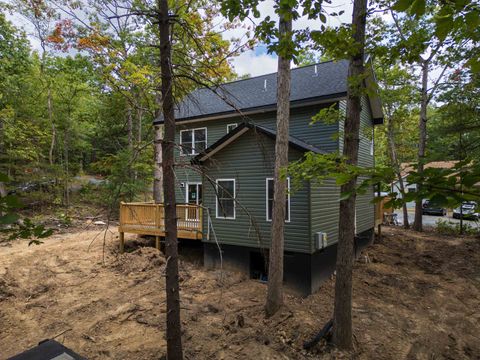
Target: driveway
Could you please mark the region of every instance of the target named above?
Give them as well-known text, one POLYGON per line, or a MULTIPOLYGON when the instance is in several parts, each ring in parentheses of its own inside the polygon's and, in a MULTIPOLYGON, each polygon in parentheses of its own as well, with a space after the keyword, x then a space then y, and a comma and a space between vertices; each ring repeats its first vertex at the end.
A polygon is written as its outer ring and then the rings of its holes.
MULTIPOLYGON (((455 219, 450 215, 443 216, 427 215, 423 215, 423 225, 435 227, 437 223, 437 221, 442 220, 447 220, 453 223, 459 223, 460 221, 459 219, 455 219)), ((414 209, 408 209, 408 215, 409 223, 413 225, 414 217, 414 209)), ((403 224, 403 211, 400 209, 395 211, 396 214, 398 214, 398 220, 401 225, 403 224)), ((469 220, 464 219, 464 223, 473 226, 477 226, 477 223, 475 221, 469 220)))

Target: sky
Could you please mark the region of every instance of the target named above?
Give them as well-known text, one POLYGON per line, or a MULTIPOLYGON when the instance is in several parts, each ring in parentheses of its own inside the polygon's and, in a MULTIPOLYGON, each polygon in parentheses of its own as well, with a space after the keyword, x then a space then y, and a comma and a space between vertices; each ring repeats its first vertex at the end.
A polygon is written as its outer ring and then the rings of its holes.
MULTIPOLYGON (((268 54, 264 45, 260 45, 253 50, 247 51, 238 56, 233 59, 232 63, 237 74, 240 76, 248 74, 252 76, 256 76, 274 72, 276 72, 277 66, 277 60, 276 55, 268 54)), ((337 18, 327 17, 327 25, 333 26, 337 26, 344 22, 351 22, 353 5, 351 0, 332 0, 332 4, 328 6, 327 12, 339 12, 343 10, 344 14, 337 18)), ((293 25, 294 29, 302 29, 308 27, 314 30, 320 29, 321 24, 319 20, 309 20, 303 17, 295 21, 293 25)), ((269 15, 273 19, 278 19, 275 15, 273 7, 274 0, 267 0, 260 6, 260 10, 262 17, 269 15)), ((240 37, 244 35, 245 29, 236 29, 223 34, 226 39, 233 37, 240 37)))
MULTIPOLYGON (((236 73, 240 76, 245 75, 255 76, 275 72, 277 68, 277 60, 276 55, 268 54, 265 46, 261 44, 252 50, 247 51, 232 59, 232 64, 236 73)), ((332 0, 332 4, 324 6, 328 12, 335 12, 346 11, 343 15, 337 18, 327 17, 327 25, 334 26, 338 26, 342 22, 351 22, 352 8, 353 10, 352 0, 332 0)), ((308 27, 312 29, 319 29, 321 24, 319 20, 309 20, 303 17, 295 21, 293 25, 294 29, 302 29, 308 27)), ((268 16, 275 20, 278 19, 273 8, 274 0, 267 0, 261 3, 260 8, 261 18, 268 16)), ((242 28, 237 28, 221 33, 225 39, 237 38, 241 38, 245 39, 246 29, 242 28)), ((17 16, 9 16, 7 13, 7 17, 18 27, 23 29, 28 34, 33 33, 27 21, 17 16)), ((39 49, 39 41, 32 36, 28 36, 34 49, 39 49)))

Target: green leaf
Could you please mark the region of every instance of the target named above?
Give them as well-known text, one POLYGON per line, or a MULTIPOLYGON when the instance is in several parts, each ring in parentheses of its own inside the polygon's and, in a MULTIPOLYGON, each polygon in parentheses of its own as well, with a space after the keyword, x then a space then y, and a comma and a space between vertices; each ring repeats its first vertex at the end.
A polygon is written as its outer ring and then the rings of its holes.
POLYGON ((436 35, 440 40, 444 40, 452 29, 453 27, 453 19, 450 15, 445 17, 441 17, 436 20, 436 30, 435 28, 436 35))
POLYGON ((476 58, 471 58, 467 63, 471 70, 475 73, 480 73, 480 59, 476 58))
POLYGON ((425 14, 426 6, 426 0, 415 0, 412 5, 410 10, 411 14, 416 16, 417 17, 421 16, 425 14))
POLYGON ((353 191, 349 191, 351 192, 346 192, 342 193, 339 199, 341 201, 346 200, 352 196, 353 195, 353 191))
POLYGON ((22 204, 18 197, 13 195, 8 195, 2 199, 9 208, 17 208, 22 207, 22 204))
POLYGON ((477 28, 480 24, 480 17, 478 14, 478 12, 472 11, 465 14, 465 20, 468 27, 472 29, 477 28))
POLYGON ((338 173, 340 174, 336 174, 336 183, 337 185, 341 185, 345 184, 351 180, 351 175, 347 173, 338 173))
POLYGON ((45 238, 51 236, 53 233, 54 229, 48 229, 46 230, 42 233, 42 234, 37 237, 39 238, 45 238))
POLYGON ((392 8, 397 11, 404 12, 411 7, 411 0, 398 0, 394 5, 392 8))
POLYGON ((6 174, 0 173, 0 182, 7 182, 9 181, 9 177, 6 174))
POLYGON ((16 222, 19 218, 20 217, 16 214, 10 213, 7 214, 2 216, 0 216, 0 224, 12 224, 16 222))

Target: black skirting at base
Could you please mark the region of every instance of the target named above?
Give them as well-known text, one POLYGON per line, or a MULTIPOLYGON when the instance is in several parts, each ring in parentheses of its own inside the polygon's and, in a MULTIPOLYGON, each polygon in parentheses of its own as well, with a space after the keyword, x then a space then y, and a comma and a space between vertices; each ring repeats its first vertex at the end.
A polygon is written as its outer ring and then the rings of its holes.
MULTIPOLYGON (((299 253, 286 251, 284 255, 284 282, 286 287, 296 293, 302 296, 306 296, 315 292, 320 288, 321 284, 333 274, 335 270, 337 247, 337 243, 311 254, 299 253)), ((223 267, 226 269, 242 272, 249 275, 250 277, 265 281, 268 279, 268 249, 261 249, 255 248, 221 244, 223 267)), ((204 266, 208 269, 220 268, 220 257, 219 250, 216 244, 204 243, 204 266)), ((355 256, 358 257, 362 249, 363 249, 373 242, 374 230, 373 228, 356 235, 355 246, 355 256)))

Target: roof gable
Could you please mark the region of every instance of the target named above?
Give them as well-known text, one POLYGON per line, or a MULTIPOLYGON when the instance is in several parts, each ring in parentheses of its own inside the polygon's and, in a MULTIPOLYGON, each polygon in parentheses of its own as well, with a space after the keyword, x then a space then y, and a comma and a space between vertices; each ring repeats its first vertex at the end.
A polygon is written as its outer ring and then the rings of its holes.
MULTIPOLYGON (((245 122, 244 122, 204 150, 204 151, 193 158, 191 162, 199 164, 205 161, 221 150, 249 131, 257 131, 273 139, 276 139, 276 132, 271 129, 245 122)), ((326 152, 297 138, 290 136, 289 139, 289 146, 304 152, 311 151, 315 153, 324 154, 326 152)))

